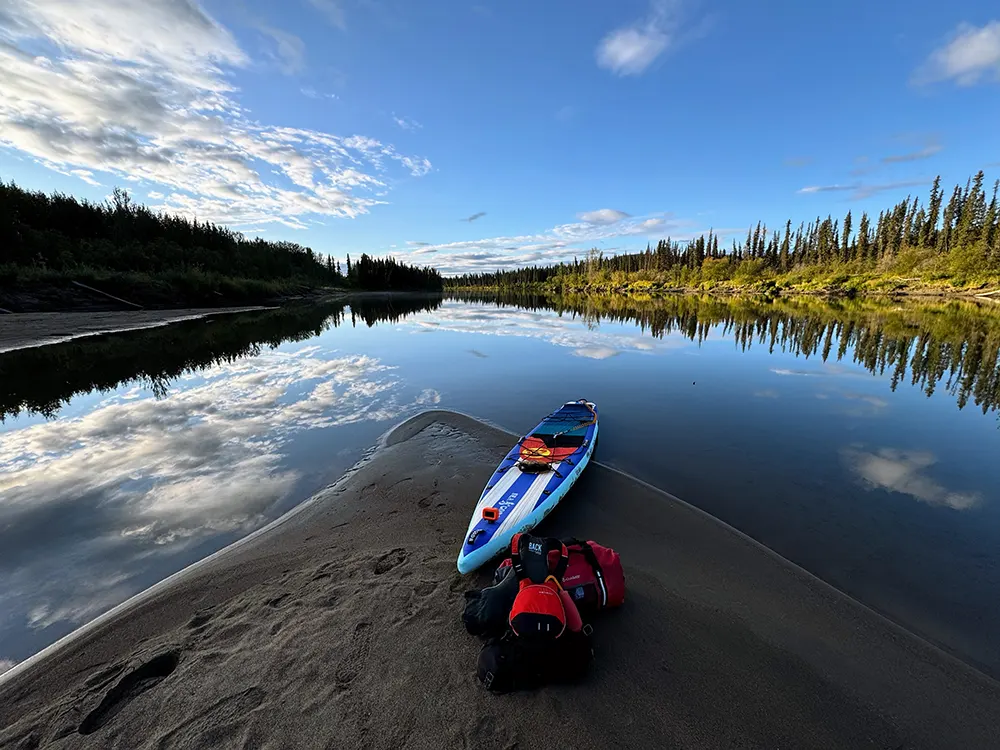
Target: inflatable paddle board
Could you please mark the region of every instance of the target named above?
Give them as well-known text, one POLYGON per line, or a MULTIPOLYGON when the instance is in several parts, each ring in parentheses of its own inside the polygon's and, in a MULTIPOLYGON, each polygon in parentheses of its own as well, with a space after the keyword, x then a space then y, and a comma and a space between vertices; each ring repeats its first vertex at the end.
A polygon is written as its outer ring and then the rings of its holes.
POLYGON ((596 443, 598 431, 598 413, 595 404, 582 399, 567 403, 547 417, 529 433, 508 453, 488 482, 473 513, 457 562, 458 570, 464 574, 471 572, 509 548, 514 534, 531 530, 554 508, 570 489, 589 462, 596 443))

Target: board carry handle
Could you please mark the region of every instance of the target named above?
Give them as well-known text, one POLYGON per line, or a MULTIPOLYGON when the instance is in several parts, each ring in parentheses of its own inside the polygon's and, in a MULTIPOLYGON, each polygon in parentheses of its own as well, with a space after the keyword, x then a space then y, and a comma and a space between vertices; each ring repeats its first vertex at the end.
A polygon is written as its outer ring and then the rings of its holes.
POLYGON ((491 523, 496 522, 500 517, 500 512, 498 508, 486 506, 482 510, 482 518, 491 523))

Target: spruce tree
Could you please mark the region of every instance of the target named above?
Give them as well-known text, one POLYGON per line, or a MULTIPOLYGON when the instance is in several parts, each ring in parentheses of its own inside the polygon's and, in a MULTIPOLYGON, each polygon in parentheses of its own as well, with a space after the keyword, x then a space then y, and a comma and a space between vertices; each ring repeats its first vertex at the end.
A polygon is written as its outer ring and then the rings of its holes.
POLYGON ((937 229, 939 220, 942 201, 942 192, 940 186, 940 176, 936 176, 932 188, 930 200, 928 207, 928 214, 925 233, 920 240, 921 247, 933 247, 937 245, 937 229))
POLYGON ((899 249, 903 246, 911 244, 911 238, 914 220, 919 202, 917 199, 913 199, 912 203, 908 195, 904 204, 903 219, 900 237, 895 249, 899 249))
POLYGON ((960 209, 962 198, 962 192, 960 187, 956 186, 953 192, 952 197, 944 209, 941 229, 938 235, 937 247, 939 252, 947 253, 954 246, 957 239, 954 233, 954 226, 960 214, 960 209))
POLYGON ((864 261, 868 260, 871 254, 870 241, 870 221, 867 212, 863 212, 859 225, 858 234, 856 244, 856 257, 864 261))
POLYGON ((844 219, 842 234, 841 252, 840 253, 841 259, 845 261, 849 260, 851 256, 850 249, 850 239, 852 227, 852 214, 849 209, 844 219))
POLYGON ((915 247, 924 247, 924 240, 926 229, 927 217, 925 208, 921 207, 914 217, 911 237, 909 243, 915 247))
POLYGON ((998 190, 1000 190, 1000 179, 994 185, 992 199, 985 213, 979 246, 981 254, 987 259, 990 265, 995 267, 998 260, 994 251, 1000 231, 997 224, 1000 219, 998 205, 998 190))
POLYGON ((791 236, 791 219, 789 219, 786 224, 785 234, 781 246, 779 261, 779 269, 784 272, 790 270, 790 260, 789 256, 791 236))

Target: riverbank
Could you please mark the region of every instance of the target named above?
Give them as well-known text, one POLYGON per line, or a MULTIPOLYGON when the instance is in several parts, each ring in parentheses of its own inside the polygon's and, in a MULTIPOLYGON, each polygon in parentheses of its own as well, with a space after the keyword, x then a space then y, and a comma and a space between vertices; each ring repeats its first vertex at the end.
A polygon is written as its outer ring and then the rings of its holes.
POLYGON ((181 310, 195 308, 266 306, 320 298, 346 290, 338 287, 326 287, 300 280, 281 280, 267 281, 196 273, 174 273, 153 277, 143 274, 104 274, 88 273, 68 275, 42 271, 36 274, 22 275, 12 278, 0 276, 0 313, 87 312, 110 312, 136 310, 181 310))
POLYGON ((486 693, 475 680, 476 641, 461 626, 462 592, 487 576, 461 578, 454 569, 454 556, 474 498, 514 436, 454 413, 430 412, 395 428, 375 456, 289 517, 168 580, 0 679, 0 748, 253 746, 450 747, 655 747, 997 747, 1000 737, 994 718, 1000 684, 898 628, 713 518, 649 486, 597 464, 588 470, 571 496, 540 531, 595 538, 621 551, 628 578, 628 602, 597 623, 595 664, 585 683, 499 698, 486 693))

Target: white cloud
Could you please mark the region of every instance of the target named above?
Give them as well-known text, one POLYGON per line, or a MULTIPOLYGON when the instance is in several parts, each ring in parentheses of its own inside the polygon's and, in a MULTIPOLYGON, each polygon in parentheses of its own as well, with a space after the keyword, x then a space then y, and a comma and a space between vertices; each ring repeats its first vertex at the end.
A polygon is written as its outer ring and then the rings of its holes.
POLYGON ((630 218, 630 214, 618 210, 606 208, 582 213, 577 216, 582 222, 593 224, 611 224, 630 218))
MULTIPOLYGON (((830 192, 851 192, 850 199, 855 200, 862 200, 879 193, 908 188, 924 186, 931 182, 927 179, 918 179, 888 183, 872 184, 861 183, 808 186, 796 191, 800 194, 812 194, 830 192)), ((911 159, 903 158, 908 155, 903 155, 896 160, 907 161, 925 157, 915 157, 911 159)))
POLYGON ((598 65, 620 76, 641 74, 676 40, 679 0, 652 0, 650 15, 646 19, 612 31, 602 39, 597 49, 596 56, 598 65))
POLYGON ((4 659, 0 658, 0 675, 16 666, 18 662, 8 659, 4 659))
MULTIPOLYGON (((152 184, 167 197, 154 208, 231 224, 281 223, 301 229, 309 216, 356 217, 382 202, 395 171, 419 176, 431 171, 429 160, 398 153, 393 146, 362 136, 340 136, 320 131, 261 124, 241 107, 227 72, 251 63, 230 33, 216 23, 194 0, 152 0, 138 5, 127 0, 39 0, 0 9, 0 145, 26 154, 57 171, 78 170, 91 179, 94 172, 152 184)), ((299 48, 292 38, 273 35, 286 68, 296 68, 299 48)))
POLYGON ((287 31, 259 23, 258 30, 274 44, 274 50, 268 48, 267 53, 276 63, 283 73, 290 75, 300 72, 305 68, 306 60, 305 44, 301 38, 287 31))
POLYGON ((928 83, 951 80, 962 86, 971 86, 985 79, 1000 80, 1000 21, 994 19, 980 28, 965 22, 959 26, 945 45, 935 50, 926 62, 917 72, 914 79, 918 83, 928 83))
POLYGON ((301 93, 305 96, 312 99, 321 99, 325 98, 335 100, 339 98, 336 94, 330 93, 323 93, 318 91, 313 87, 307 86, 300 89, 301 93))
POLYGON ((79 178, 92 186, 99 187, 102 185, 98 181, 93 178, 93 174, 90 170, 76 169, 72 169, 67 173, 79 178))
MULTIPOLYGON (((444 274, 456 274, 504 268, 516 268, 536 264, 555 263, 581 256, 590 248, 606 240, 622 237, 638 238, 644 248, 647 241, 669 236, 679 241, 696 237, 708 231, 699 229, 690 221, 673 219, 666 215, 633 217, 608 209, 580 215, 594 219, 610 219, 612 213, 628 217, 613 221, 583 221, 561 225, 534 235, 504 236, 436 244, 423 243, 419 246, 407 243, 414 248, 400 258, 413 263, 430 262, 444 274)), ((723 229, 715 230, 720 237, 735 233, 744 233, 745 229, 723 229)))
POLYGON ((850 191, 859 189, 858 184, 833 184, 829 185, 820 185, 804 187, 797 191, 800 194, 809 194, 827 192, 850 191))
POLYGON ((843 451, 844 458, 850 468, 872 488, 883 489, 908 495, 919 501, 932 505, 944 506, 959 510, 965 510, 978 506, 983 498, 977 493, 967 493, 950 491, 926 475, 924 471, 937 463, 936 457, 930 452, 903 451, 885 447, 874 452, 867 452, 854 447, 843 451))
POLYGON ((422 124, 408 117, 400 117, 394 114, 392 116, 395 123, 402 129, 412 131, 424 128, 422 124))
POLYGON ((308 0, 309 4, 319 11, 330 24, 342 30, 346 29, 346 24, 344 12, 342 6, 342 0, 308 0))
POLYGON ((942 146, 937 143, 931 143, 916 151, 886 156, 881 161, 888 164, 895 163, 903 163, 921 160, 929 158, 937 154, 942 150, 942 146))
POLYGON ((854 199, 864 199, 883 192, 887 192, 914 187, 921 187, 929 185, 932 181, 929 179, 916 179, 889 183, 873 184, 864 184, 860 186, 851 197, 854 199))

